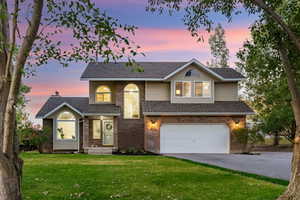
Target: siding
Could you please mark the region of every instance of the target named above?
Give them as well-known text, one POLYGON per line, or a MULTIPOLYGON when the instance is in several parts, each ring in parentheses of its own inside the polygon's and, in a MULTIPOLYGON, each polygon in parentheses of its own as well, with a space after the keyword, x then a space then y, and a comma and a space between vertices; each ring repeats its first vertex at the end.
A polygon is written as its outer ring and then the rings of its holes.
MULTIPOLYGON (((214 101, 214 83, 215 79, 209 74, 208 73, 201 70, 199 70, 199 68, 192 65, 189 67, 188 67, 182 71, 175 75, 170 79, 171 83, 171 103, 213 103, 214 101), (174 90, 176 81, 210 81, 211 83, 211 97, 207 98, 195 97, 183 98, 185 97, 175 97, 174 90), (192 69, 193 69, 200 71, 199 72, 199 76, 195 77, 196 76, 186 77, 185 76, 186 72, 192 69)), ((192 85, 192 93, 194 92, 194 88, 192 85)))
POLYGON ((146 82, 145 87, 145 100, 148 101, 169 101, 170 99, 170 83, 168 82, 146 82))
POLYGON ((238 93, 238 84, 237 82, 233 83, 226 83, 222 82, 224 83, 215 83, 215 101, 237 101, 239 100, 238 93))

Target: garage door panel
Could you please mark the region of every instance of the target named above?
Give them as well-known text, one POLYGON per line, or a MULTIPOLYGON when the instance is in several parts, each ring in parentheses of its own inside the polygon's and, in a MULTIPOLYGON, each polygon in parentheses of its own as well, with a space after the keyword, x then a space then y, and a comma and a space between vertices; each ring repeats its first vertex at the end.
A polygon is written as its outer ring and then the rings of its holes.
POLYGON ((161 144, 161 153, 229 153, 229 130, 226 124, 221 124, 163 124, 161 127, 161 136, 160 140, 161 144))

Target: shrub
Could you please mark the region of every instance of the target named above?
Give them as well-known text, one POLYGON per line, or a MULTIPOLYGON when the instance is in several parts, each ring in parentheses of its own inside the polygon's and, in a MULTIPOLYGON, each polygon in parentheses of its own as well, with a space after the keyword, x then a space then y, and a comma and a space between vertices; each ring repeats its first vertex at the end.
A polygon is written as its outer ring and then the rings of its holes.
POLYGON ((254 127, 255 128, 241 128, 233 130, 233 134, 238 142, 242 145, 242 149, 243 153, 250 153, 253 147, 256 143, 264 141, 264 136, 258 129, 254 127))

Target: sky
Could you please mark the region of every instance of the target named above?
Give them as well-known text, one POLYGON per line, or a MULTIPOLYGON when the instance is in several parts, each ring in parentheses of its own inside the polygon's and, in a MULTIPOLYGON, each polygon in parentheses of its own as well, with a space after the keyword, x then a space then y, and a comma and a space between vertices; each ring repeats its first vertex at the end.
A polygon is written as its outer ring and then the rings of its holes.
MULTIPOLYGON (((105 10, 108 15, 119 19, 122 24, 128 24, 138 26, 134 39, 133 37, 134 42, 141 46, 141 51, 145 53, 146 57, 140 56, 134 58, 138 61, 188 61, 195 58, 204 64, 212 58, 210 52, 208 41, 209 34, 203 31, 204 35, 205 41, 200 43, 193 38, 187 30, 182 20, 184 13, 183 11, 178 12, 171 16, 167 14, 160 15, 156 13, 147 12, 145 9, 147 5, 147 0, 93 0, 100 9, 105 10)), ((88 82, 84 81, 80 81, 81 74, 86 67, 86 63, 71 63, 67 69, 55 62, 51 62, 43 66, 37 68, 35 75, 24 80, 25 84, 31 87, 31 92, 27 94, 28 104, 26 108, 30 115, 30 119, 36 123, 41 123, 40 120, 35 119, 35 115, 40 108, 55 91, 59 91, 61 96, 88 96, 88 82)), ((230 58, 229 62, 231 67, 234 67, 234 62, 237 61, 235 54, 242 46, 244 41, 250 38, 249 27, 256 17, 243 12, 241 15, 233 18, 232 22, 228 23, 224 17, 216 14, 211 15, 216 23, 221 23, 225 30, 227 46, 230 52, 230 58)), ((71 35, 65 35, 66 38, 72 41, 71 35)))

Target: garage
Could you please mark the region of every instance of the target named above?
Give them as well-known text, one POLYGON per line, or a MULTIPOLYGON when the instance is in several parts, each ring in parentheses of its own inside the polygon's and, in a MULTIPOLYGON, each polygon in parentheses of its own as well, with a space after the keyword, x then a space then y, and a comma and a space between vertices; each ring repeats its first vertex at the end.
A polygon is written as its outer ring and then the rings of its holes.
POLYGON ((160 131, 160 153, 229 153, 230 138, 229 129, 226 124, 162 124, 160 131))

